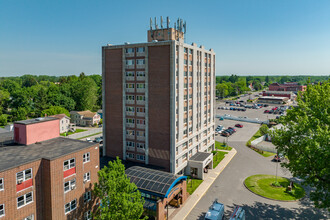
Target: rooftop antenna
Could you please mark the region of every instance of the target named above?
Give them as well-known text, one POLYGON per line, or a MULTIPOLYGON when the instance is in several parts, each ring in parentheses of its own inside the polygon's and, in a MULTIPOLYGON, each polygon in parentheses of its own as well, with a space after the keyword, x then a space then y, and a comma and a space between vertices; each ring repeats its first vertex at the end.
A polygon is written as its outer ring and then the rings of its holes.
POLYGON ((176 31, 176 23, 174 23, 174 28, 176 31))
POLYGON ((167 29, 168 29, 170 24, 170 20, 168 16, 167 17, 167 29))
POLYGON ((182 32, 183 26, 183 21, 184 20, 180 19, 180 32, 182 32))
POLYGON ((152 18, 150 16, 150 30, 152 30, 152 18))
POLYGON ((155 18, 155 27, 156 31, 158 28, 156 16, 155 18))
POLYGON ((184 33, 185 35, 186 33, 186 20, 183 25, 184 33))
POLYGON ((180 25, 179 18, 177 20, 177 30, 181 29, 180 28, 180 25))
POLYGON ((163 29, 163 17, 161 15, 160 19, 161 17, 161 23, 160 21, 161 25, 161 29, 163 29))

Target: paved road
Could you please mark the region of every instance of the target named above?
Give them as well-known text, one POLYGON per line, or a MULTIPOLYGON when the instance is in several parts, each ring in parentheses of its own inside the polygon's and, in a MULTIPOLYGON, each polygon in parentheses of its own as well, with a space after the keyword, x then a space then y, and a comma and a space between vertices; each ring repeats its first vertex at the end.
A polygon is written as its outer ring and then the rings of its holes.
MULTIPOLYGON (((229 145, 233 146, 237 151, 236 155, 230 163, 216 180, 187 217, 188 220, 203 219, 206 212, 214 199, 218 198, 218 201, 225 204, 225 214, 227 218, 233 210, 235 205, 241 205, 246 211, 246 219, 328 219, 326 215, 320 211, 313 208, 311 202, 306 198, 298 202, 280 202, 266 199, 253 194, 244 187, 243 182, 248 176, 256 174, 270 174, 275 175, 276 169, 276 163, 271 162, 271 158, 266 158, 253 151, 245 146, 246 141, 258 130, 259 125, 250 123, 241 123, 245 126, 239 130, 234 135, 229 138, 229 145)), ((287 171, 279 166, 278 172, 279 176, 291 178, 291 174, 287 171)), ((216 123, 220 123, 227 127, 236 123, 234 121, 224 120, 216 123)), ((218 141, 222 142, 224 138, 220 136, 215 136, 218 141)))

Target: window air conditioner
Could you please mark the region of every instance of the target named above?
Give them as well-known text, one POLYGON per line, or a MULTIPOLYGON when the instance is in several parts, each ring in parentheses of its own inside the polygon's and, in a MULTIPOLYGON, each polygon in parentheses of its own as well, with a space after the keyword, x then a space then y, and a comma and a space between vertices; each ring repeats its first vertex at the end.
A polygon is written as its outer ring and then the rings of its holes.
POLYGON ((21 180, 21 179, 17 181, 19 183, 17 184, 22 184, 23 180, 21 180))
POLYGON ((76 187, 77 186, 73 185, 71 186, 71 190, 75 189, 76 187))

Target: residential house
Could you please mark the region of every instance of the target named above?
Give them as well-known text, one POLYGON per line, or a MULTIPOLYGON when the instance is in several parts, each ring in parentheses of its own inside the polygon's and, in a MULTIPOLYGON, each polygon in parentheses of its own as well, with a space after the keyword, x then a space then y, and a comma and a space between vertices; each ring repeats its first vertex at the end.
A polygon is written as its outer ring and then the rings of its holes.
POLYGON ((62 114, 56 114, 58 115, 53 115, 49 117, 54 117, 59 119, 60 121, 59 125, 60 129, 60 133, 64 133, 69 131, 76 128, 75 127, 71 122, 70 124, 70 117, 66 116, 68 115, 62 114))
POLYGON ((71 118, 71 122, 76 124, 78 126, 93 126, 94 124, 98 124, 100 121, 100 116, 98 113, 87 110, 88 111, 72 111, 70 112, 71 118))

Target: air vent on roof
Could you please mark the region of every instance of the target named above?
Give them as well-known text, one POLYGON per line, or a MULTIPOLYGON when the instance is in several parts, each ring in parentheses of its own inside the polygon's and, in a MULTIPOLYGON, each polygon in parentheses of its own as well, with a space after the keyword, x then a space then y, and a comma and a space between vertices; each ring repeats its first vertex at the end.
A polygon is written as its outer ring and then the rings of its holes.
POLYGON ((37 142, 34 144, 43 144, 41 142, 37 142))
POLYGON ((125 42, 125 45, 131 44, 129 42, 125 42))
POLYGON ((34 119, 37 121, 41 121, 46 119, 42 117, 34 119))
POLYGON ((154 40, 151 42, 158 42, 158 40, 154 40))

